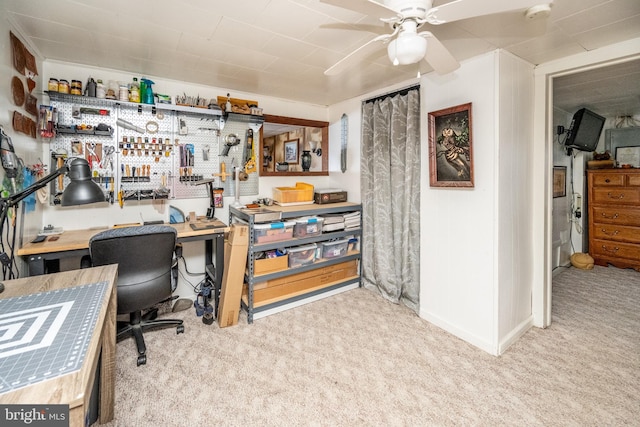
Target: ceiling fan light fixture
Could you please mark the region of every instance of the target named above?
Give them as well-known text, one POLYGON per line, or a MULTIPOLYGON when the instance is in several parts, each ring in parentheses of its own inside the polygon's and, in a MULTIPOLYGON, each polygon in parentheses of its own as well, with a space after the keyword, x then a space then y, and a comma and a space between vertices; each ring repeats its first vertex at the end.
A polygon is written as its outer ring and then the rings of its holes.
POLYGON ((423 59, 426 53, 427 47, 427 41, 425 38, 414 33, 401 33, 398 37, 390 42, 387 48, 388 56, 391 62, 395 65, 399 64, 404 65, 416 63, 423 59))

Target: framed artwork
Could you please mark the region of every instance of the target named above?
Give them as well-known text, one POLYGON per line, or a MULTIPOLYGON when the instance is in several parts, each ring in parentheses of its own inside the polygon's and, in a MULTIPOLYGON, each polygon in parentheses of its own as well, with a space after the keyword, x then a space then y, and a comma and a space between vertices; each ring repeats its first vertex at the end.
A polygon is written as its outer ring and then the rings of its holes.
POLYGON ((553 198, 562 197, 566 197, 566 178, 567 166, 553 166, 553 198))
POLYGON ((640 168, 640 146, 629 146, 627 147, 616 147, 615 156, 616 164, 620 167, 624 165, 630 165, 626 167, 640 168))
POLYGON ((299 139, 294 139, 290 140, 284 142, 284 161, 290 164, 298 164, 298 151, 299 139))
POLYGON ((473 156, 471 103, 456 106, 428 113, 429 129, 429 146, 430 186, 435 187, 474 187, 473 174, 473 156))

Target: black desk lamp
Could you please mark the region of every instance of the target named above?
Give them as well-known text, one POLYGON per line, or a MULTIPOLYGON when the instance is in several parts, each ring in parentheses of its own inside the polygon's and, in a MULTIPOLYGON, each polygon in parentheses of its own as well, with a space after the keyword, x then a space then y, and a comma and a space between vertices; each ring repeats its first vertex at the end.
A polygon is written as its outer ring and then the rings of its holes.
POLYGON ((0 215, 6 215, 7 209, 15 206, 21 201, 38 190, 44 187, 59 176, 67 174, 71 180, 62 194, 61 201, 61 206, 70 206, 102 202, 106 201, 106 197, 100 186, 91 179, 91 172, 87 160, 80 158, 70 158, 62 167, 53 172, 21 191, 5 198, 0 198, 0 215))
MULTIPOLYGON (((64 191, 61 198, 61 206, 79 205, 106 201, 105 194, 99 185, 92 180, 90 167, 86 159, 80 158, 70 158, 63 166, 21 191, 6 197, 0 198, 0 244, 2 248, 0 255, 0 262, 3 266, 3 279, 13 278, 13 270, 12 266, 14 261, 13 248, 15 241, 15 232, 11 246, 11 257, 4 250, 4 227, 10 209, 16 206, 24 199, 45 186, 58 177, 67 173, 71 181, 64 191), (5 276, 9 267, 9 277, 5 276)), ((18 160, 14 152, 10 139, 2 132, 2 137, 0 153, 7 177, 12 180, 16 178, 18 160)))

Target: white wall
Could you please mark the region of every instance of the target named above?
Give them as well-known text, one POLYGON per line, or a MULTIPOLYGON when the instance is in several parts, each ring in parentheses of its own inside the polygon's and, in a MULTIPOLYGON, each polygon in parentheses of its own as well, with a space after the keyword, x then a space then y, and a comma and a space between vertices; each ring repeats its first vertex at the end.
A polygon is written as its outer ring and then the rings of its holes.
MULTIPOLYGON (((198 214, 204 214, 210 202, 205 198, 172 200, 164 204, 138 203, 127 203, 122 210, 116 205, 95 207, 91 205, 83 207, 62 208, 58 207, 45 207, 43 215, 43 223, 47 224, 52 223, 68 229, 75 229, 140 221, 140 214, 149 219, 169 219, 166 206, 170 203, 186 212, 194 211, 198 214)), ((265 113, 284 116, 297 117, 313 120, 327 121, 327 108, 323 106, 298 103, 286 100, 246 93, 232 92, 230 96, 257 100, 265 113)), ((135 75, 114 70, 98 69, 75 64, 45 61, 43 77, 47 81, 51 77, 80 80, 85 83, 89 76, 99 79, 129 82, 135 75)), ((154 88, 155 92, 173 96, 177 94, 198 95, 205 98, 213 98, 227 93, 228 89, 193 84, 160 78, 153 76, 146 76, 155 82, 154 88)), ((255 196, 243 196, 240 201, 249 202, 260 196, 272 197, 272 187, 291 184, 292 178, 264 177, 259 180, 259 194, 255 196)), ((227 205, 233 201, 233 197, 225 197, 225 209, 217 210, 216 216, 226 221, 228 217, 227 205)), ((305 178, 306 181, 319 186, 330 179, 323 177, 305 178)), ((43 156, 49 157, 49 147, 45 140, 43 147, 43 156)))
MULTIPOLYGON (((37 117, 29 115, 22 106, 16 106, 13 101, 11 83, 13 76, 18 76, 26 88, 26 77, 13 68, 13 61, 10 37, 10 30, 20 39, 31 53, 35 54, 35 49, 29 47, 5 15, 1 15, 0 20, 3 29, 0 33, 0 73, 3 77, 0 81, 0 122, 5 132, 11 139, 17 155, 24 161, 25 165, 32 165, 40 162, 40 142, 22 133, 14 131, 12 124, 13 111, 17 111, 28 116, 33 120, 37 120, 37 117)), ((35 234, 35 230, 40 226, 40 214, 36 211, 25 215, 19 214, 17 247, 21 245, 19 238, 21 229, 25 230, 26 234, 35 234)), ((38 83, 32 95, 39 96, 41 92, 41 86, 38 79, 38 83)), ((42 71, 42 61, 36 57, 37 70, 42 71)), ((0 177, 4 178, 4 170, 0 169, 0 177)), ((19 212, 24 211, 22 202, 19 207, 19 212)))
MULTIPOLYGON (((109 205, 92 205, 64 208, 57 206, 40 206, 41 218, 40 226, 50 224, 68 229, 79 229, 109 226, 123 223, 140 222, 141 218, 168 220, 168 206, 173 205, 187 213, 193 211, 202 216, 209 205, 208 198, 195 198, 152 202, 126 202, 122 209, 117 204, 109 205)), ((349 171, 344 176, 340 170, 339 116, 338 123, 330 126, 329 149, 329 177, 261 177, 259 181, 258 196, 243 196, 239 199, 245 204, 259 197, 272 197, 272 187, 293 185, 297 180, 313 184, 316 188, 341 187, 348 191, 350 201, 360 201, 359 187, 359 169, 358 144, 352 142, 350 146, 349 171)), ((326 121, 328 120, 328 109, 323 106, 306 104, 270 97, 265 97, 258 94, 231 92, 232 97, 253 99, 259 102, 259 106, 268 114, 326 121)), ((135 75, 115 70, 98 69, 75 64, 47 61, 43 65, 43 82, 47 82, 50 77, 80 80, 85 83, 89 76, 97 79, 129 82, 135 75)), ((205 98, 211 98, 228 93, 227 89, 210 86, 197 85, 150 76, 146 76, 155 82, 154 92, 173 95, 177 94, 198 95, 205 98)), ((202 273, 204 269, 203 245, 198 242, 184 244, 184 255, 190 272, 202 273)), ((182 297, 194 297, 191 285, 181 276, 177 292, 182 297)), ((224 197, 225 208, 216 210, 216 216, 224 222, 228 222, 228 205, 234 201, 233 197, 224 197)), ((42 158, 49 159, 49 143, 45 139, 40 149, 42 158)), ((62 268, 77 268, 79 260, 70 258, 62 268)), ((203 274, 186 278, 195 286, 202 278, 203 274)), ((359 133, 352 133, 352 138, 359 138, 359 133)))
POLYGON ((497 225, 497 272, 498 298, 496 302, 497 320, 497 336, 495 342, 495 354, 500 354, 532 325, 531 303, 531 273, 532 269, 531 230, 532 212, 531 205, 532 169, 531 156, 532 150, 533 110, 532 106, 533 92, 533 66, 526 62, 504 51, 500 51, 497 57, 499 68, 496 78, 498 83, 497 147, 498 170, 497 183, 498 212, 497 225))
MULTIPOLYGON (((423 188, 421 200, 421 273, 420 316, 492 354, 499 354, 529 326, 530 320, 531 283, 530 279, 531 237, 530 189, 532 112, 530 105, 533 92, 532 66, 500 51, 495 51, 464 62, 460 68, 448 76, 426 75, 422 81, 424 116, 428 112, 469 102, 473 103, 472 110, 475 188, 471 189, 431 188, 428 182, 428 154, 426 148, 423 153, 423 188)), ((423 126, 425 146, 428 139, 426 125, 423 126)))
MULTIPOLYGON (((567 168, 566 197, 561 197, 553 198, 552 205, 553 226, 552 231, 552 269, 570 264, 569 258, 572 253, 570 236, 574 242, 574 245, 580 252, 582 247, 580 231, 581 227, 572 229, 573 224, 569 220, 571 213, 572 187, 571 183, 572 179, 572 157, 568 156, 562 143, 566 137, 566 133, 555 137, 552 147, 553 151, 553 166, 563 166, 567 168)), ((556 108, 553 109, 553 116, 552 131, 555 136, 557 126, 560 125, 568 129, 571 122, 572 114, 556 108)), ((575 191, 582 193, 574 179, 575 191)), ((574 162, 575 165, 580 162, 574 162)))
POLYGON ((472 126, 474 173, 475 188, 430 188, 429 183, 427 126, 423 124, 422 178, 421 209, 421 273, 420 316, 487 351, 494 352, 495 333, 494 322, 496 302, 495 240, 496 236, 496 142, 497 132, 495 116, 497 107, 495 75, 497 71, 494 52, 464 62, 459 70, 445 76, 429 74, 422 78, 423 118, 428 112, 472 102, 472 126))

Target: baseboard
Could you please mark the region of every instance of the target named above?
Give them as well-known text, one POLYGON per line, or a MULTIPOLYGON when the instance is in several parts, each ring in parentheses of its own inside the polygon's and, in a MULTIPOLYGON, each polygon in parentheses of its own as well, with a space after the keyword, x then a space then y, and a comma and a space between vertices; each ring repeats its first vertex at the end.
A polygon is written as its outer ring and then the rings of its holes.
POLYGON ((504 352, 533 326, 533 316, 531 315, 517 326, 499 342, 498 354, 503 354, 504 352))
POLYGON ((494 345, 482 338, 457 327, 443 319, 430 313, 420 310, 420 317, 451 334, 467 342, 492 355, 498 356, 498 354, 494 345))

